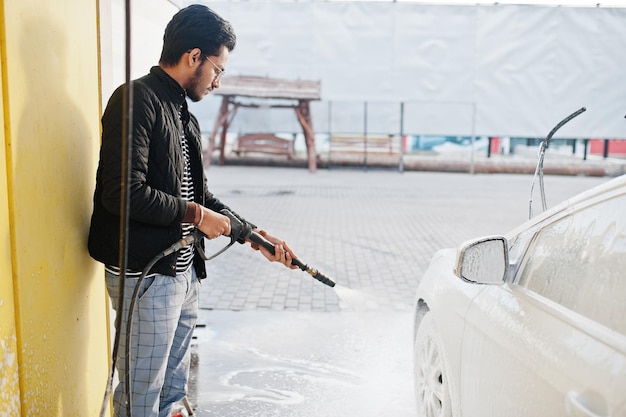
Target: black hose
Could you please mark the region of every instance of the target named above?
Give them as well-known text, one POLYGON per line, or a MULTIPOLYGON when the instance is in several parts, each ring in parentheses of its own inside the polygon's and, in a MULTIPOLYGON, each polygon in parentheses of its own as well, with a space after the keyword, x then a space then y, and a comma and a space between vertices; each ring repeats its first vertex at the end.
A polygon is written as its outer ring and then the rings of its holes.
MULTIPOLYGON (((205 255, 199 243, 205 236, 197 228, 189 235, 176 242, 150 260, 143 270, 135 285, 131 298, 126 319, 125 373, 123 377, 125 382, 126 412, 127 417, 132 417, 132 411, 127 408, 131 405, 130 350, 132 333, 132 320, 139 290, 144 279, 157 262, 167 256, 189 245, 194 244, 202 257, 206 261, 211 260, 232 246, 235 241, 248 239, 254 243, 267 249, 270 253, 275 254, 275 245, 253 230, 249 224, 245 224, 228 210, 224 209, 220 212, 229 218, 231 226, 230 244, 210 257, 205 255)), ((291 264, 310 274, 313 278, 330 287, 335 287, 335 282, 327 276, 296 258, 292 258, 291 264)), ((118 304, 116 320, 116 331, 114 351, 114 356, 112 360, 112 369, 108 385, 112 384, 119 344, 121 324, 118 320, 123 314, 123 299, 118 304)), ((100 417, 104 417, 110 389, 107 389, 100 417)), ((123 281, 120 286, 120 293, 124 287, 123 281)), ((122 276, 122 270, 119 275, 122 276)))
MULTIPOLYGON (((119 264, 120 272, 119 287, 118 306, 118 311, 116 315, 116 323, 117 329, 121 328, 121 316, 123 309, 124 292, 127 264, 127 247, 129 224, 130 188, 130 177, 131 167, 130 160, 132 153, 132 132, 133 110, 133 87, 131 79, 131 9, 130 0, 125 0, 125 49, 126 53, 125 60, 125 96, 123 114, 124 114, 122 156, 122 164, 126 166, 122 178, 122 187, 123 193, 124 209, 121 213, 120 221, 123 226, 123 232, 120 233, 120 259, 119 264)), ((131 416, 132 402, 129 394, 130 386, 130 380, 126 378, 127 397, 126 410, 127 416, 131 416)), ((119 346, 119 339, 116 331, 116 338, 119 346)), ((116 352, 119 348, 113 347, 116 352)))
MULTIPOLYGON (((126 403, 127 408, 132 403, 131 396, 131 392, 130 364, 132 321, 135 306, 139 290, 143 281, 149 272, 156 263, 163 258, 203 238, 205 236, 196 229, 191 234, 181 239, 151 259, 142 272, 136 283, 130 302, 127 316, 125 345, 125 376, 124 374, 126 403)), ((132 417, 132 411, 127 409, 126 415, 132 417)))
POLYGON ((535 178, 539 176, 541 199, 542 197, 542 207, 544 211, 547 209, 546 201, 543 178, 543 164, 546 150, 553 135, 565 124, 575 117, 586 111, 586 107, 583 107, 571 114, 561 121, 552 129, 548 135, 542 142, 540 146, 540 152, 539 159, 531 186, 529 206, 529 219, 532 218, 532 197, 534 186, 535 178))
MULTIPOLYGON (((126 385, 126 403, 131 405, 130 391, 131 380, 130 375, 130 350, 132 326, 132 320, 135 304, 138 297, 138 292, 144 279, 155 264, 163 258, 185 247, 194 243, 197 239, 201 239, 203 235, 199 232, 194 232, 178 241, 160 253, 151 260, 143 270, 135 286, 131 299, 128 311, 126 327, 125 366, 126 373, 125 377, 126 385)), ((127 416, 131 416, 131 411, 127 409, 127 416)))

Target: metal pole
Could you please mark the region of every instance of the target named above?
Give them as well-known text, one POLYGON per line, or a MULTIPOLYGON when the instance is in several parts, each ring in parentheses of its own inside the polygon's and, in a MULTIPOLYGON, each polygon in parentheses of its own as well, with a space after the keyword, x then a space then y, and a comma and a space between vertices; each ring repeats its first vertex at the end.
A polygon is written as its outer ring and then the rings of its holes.
POLYGON ((476 104, 472 102, 472 120, 471 137, 471 141, 470 164, 470 169, 469 173, 473 175, 475 172, 475 136, 476 114, 476 104))
POLYGON ((403 128, 404 120, 404 102, 401 102, 400 105, 400 151, 399 172, 403 173, 404 169, 404 163, 403 159, 404 153, 404 132, 403 128))
POLYGON ((367 143, 367 101, 364 101, 364 168, 367 172, 368 165, 368 161, 367 154, 368 154, 367 143))
POLYGON ((331 169, 331 164, 332 142, 332 130, 331 126, 332 120, 332 101, 328 101, 328 143, 329 147, 328 152, 328 169, 331 169))

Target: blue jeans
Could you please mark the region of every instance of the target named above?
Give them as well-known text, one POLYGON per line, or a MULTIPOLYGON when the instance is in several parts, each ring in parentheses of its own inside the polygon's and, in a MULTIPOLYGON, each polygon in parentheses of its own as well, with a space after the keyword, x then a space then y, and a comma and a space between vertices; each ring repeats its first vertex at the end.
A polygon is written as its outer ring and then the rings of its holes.
MULTIPOLYGON (((191 341, 198 315, 200 283, 192 267, 185 272, 174 277, 156 274, 143 279, 132 317, 130 360, 131 399, 133 417, 169 417, 173 403, 185 397, 189 373, 191 341)), ((113 409, 115 417, 124 417, 126 413, 126 400, 124 378, 126 371, 125 363, 127 318, 130 301, 138 279, 126 277, 125 281, 124 298, 120 334, 120 343, 117 358, 117 369, 120 381, 113 394, 113 409)), ((106 286, 114 308, 119 315, 117 307, 119 279, 117 275, 106 272, 106 286)))

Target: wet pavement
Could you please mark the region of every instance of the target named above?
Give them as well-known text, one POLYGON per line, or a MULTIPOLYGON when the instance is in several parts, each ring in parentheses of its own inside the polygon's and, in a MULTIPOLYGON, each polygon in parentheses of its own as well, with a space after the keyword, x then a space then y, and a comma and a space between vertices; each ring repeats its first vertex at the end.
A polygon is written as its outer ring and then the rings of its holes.
POLYGON ((199 332, 197 376, 198 395, 196 400, 198 416, 287 416, 298 417, 321 416, 415 416, 412 392, 412 377, 405 358, 410 358, 410 327, 409 315, 392 312, 342 313, 283 312, 263 311, 232 312, 227 311, 204 311, 202 316, 208 327, 199 332))
MULTIPOLYGON (((303 261, 330 276, 338 285, 334 288, 327 287, 300 270, 290 270, 266 261, 259 253, 238 244, 208 264, 209 277, 202 284, 200 321, 197 329, 189 397, 198 416, 381 417, 414 417, 412 374, 412 308, 415 288, 433 253, 439 248, 455 246, 468 239, 485 235, 504 233, 528 219, 532 174, 481 174, 345 169, 319 170, 314 174, 299 168, 236 166, 213 166, 208 170, 209 187, 214 194, 240 214, 272 234, 283 238, 303 261)), ((551 175, 544 178, 546 200, 549 207, 611 178, 551 175)), ((538 181, 534 186, 533 215, 541 211, 538 181)))

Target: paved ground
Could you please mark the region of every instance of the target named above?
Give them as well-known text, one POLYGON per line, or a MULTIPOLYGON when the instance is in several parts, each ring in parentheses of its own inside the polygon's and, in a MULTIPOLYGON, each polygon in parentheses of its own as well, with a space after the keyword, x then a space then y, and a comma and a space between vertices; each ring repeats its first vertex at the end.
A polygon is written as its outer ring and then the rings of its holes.
MULTIPOLYGON (((411 311, 415 288, 433 253, 439 248, 455 246, 467 239, 483 235, 504 233, 528 219, 532 174, 477 174, 430 172, 398 172, 391 170, 323 169, 312 175, 306 169, 238 166, 212 166, 208 171, 210 189, 223 201, 255 224, 286 240, 302 260, 324 272, 339 284, 332 290, 299 270, 292 271, 266 261, 259 253, 238 245, 209 263, 209 278, 204 281, 201 298, 201 326, 198 330, 190 396, 199 416, 380 417, 414 417, 411 362, 411 311)), ((546 176, 544 181, 548 207, 602 182, 609 181, 609 177, 546 176)), ((541 212, 538 182, 533 197, 533 214, 541 212)))

